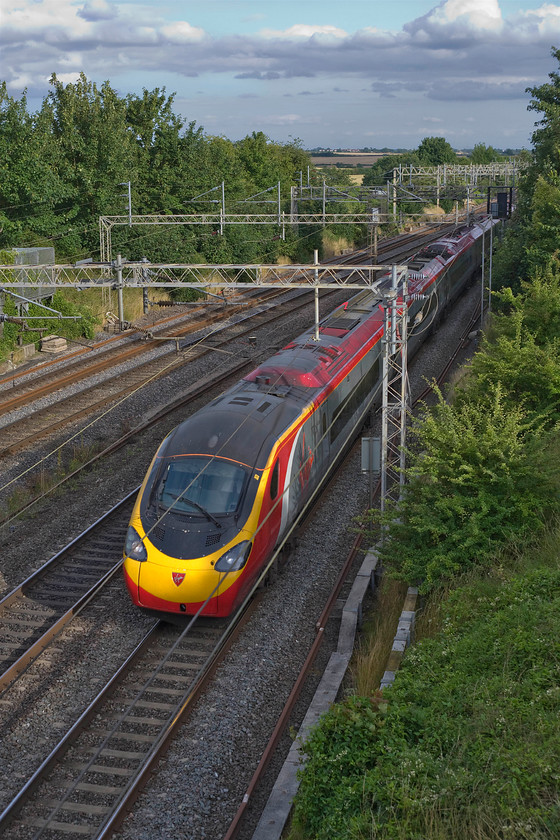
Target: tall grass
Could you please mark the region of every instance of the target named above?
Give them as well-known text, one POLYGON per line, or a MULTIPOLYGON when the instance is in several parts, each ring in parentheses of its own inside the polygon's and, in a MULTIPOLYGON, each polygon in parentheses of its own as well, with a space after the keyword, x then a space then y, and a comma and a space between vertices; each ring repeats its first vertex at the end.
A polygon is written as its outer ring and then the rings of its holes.
POLYGON ((363 627, 357 652, 353 658, 350 670, 355 692, 361 696, 370 696, 378 689, 392 646, 407 589, 406 583, 384 577, 379 588, 373 613, 363 627))

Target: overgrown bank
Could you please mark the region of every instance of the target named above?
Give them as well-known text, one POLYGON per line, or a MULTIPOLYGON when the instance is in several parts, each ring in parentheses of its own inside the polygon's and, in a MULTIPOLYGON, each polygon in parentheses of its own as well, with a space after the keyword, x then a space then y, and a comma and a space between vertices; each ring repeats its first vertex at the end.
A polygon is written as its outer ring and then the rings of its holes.
POLYGON ((503 313, 495 318, 492 333, 475 357, 467 378, 449 405, 442 399, 414 425, 406 491, 397 522, 390 523, 390 538, 382 552, 386 568, 394 577, 417 584, 439 611, 434 630, 411 649, 393 687, 382 695, 354 696, 331 710, 305 746, 308 759, 296 803, 292 838, 397 838, 401 840, 520 838, 551 838, 560 835, 559 779, 560 651, 560 565, 557 552, 560 481, 560 440, 557 429, 560 388, 560 357, 555 322, 560 313, 560 268, 553 259, 546 278, 525 287, 522 295, 502 294, 503 313), (535 316, 541 304, 550 318, 535 316))
POLYGON ((558 558, 560 489, 560 266, 556 249, 560 231, 560 149, 556 141, 560 124, 560 74, 551 74, 552 84, 532 90, 532 108, 545 115, 535 136, 535 163, 521 190, 518 215, 497 260, 499 272, 495 314, 481 349, 449 404, 440 398, 435 408, 414 424, 405 495, 383 551, 385 565, 393 576, 421 586, 433 621, 429 632, 412 647, 393 686, 382 694, 355 695, 332 709, 305 745, 308 761, 296 802, 291 837, 319 840, 377 838, 385 840, 552 840, 560 835, 560 737, 557 724, 560 713, 560 563, 558 558), (543 213, 542 196, 556 212, 543 213))

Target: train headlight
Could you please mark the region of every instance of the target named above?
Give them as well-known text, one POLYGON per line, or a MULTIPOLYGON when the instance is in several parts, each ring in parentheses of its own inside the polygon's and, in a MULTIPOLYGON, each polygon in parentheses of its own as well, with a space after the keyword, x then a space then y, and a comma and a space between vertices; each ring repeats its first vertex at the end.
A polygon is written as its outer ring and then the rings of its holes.
POLYGON ((147 560, 147 553, 146 548, 141 538, 135 528, 129 525, 127 532, 125 543, 125 553, 126 557, 135 560, 139 562, 143 562, 147 560))
POLYGON ((219 558, 214 567, 217 572, 230 572, 239 570, 246 564, 250 551, 251 543, 247 541, 243 541, 230 549, 219 558))

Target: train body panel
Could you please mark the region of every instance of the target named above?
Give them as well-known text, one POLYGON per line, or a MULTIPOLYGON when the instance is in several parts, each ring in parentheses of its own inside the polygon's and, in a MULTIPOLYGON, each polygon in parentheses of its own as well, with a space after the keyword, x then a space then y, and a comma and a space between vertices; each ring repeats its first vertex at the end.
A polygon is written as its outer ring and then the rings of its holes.
MULTIPOLYGON (((125 581, 132 600, 141 607, 162 612, 226 616, 244 599, 271 555, 363 423, 371 407, 381 399, 383 315, 380 297, 367 288, 325 318, 319 326, 319 342, 311 328, 171 432, 157 451, 141 488, 131 519, 125 547, 125 581)), ((409 353, 415 352, 439 316, 470 280, 480 264, 482 228, 478 225, 461 230, 421 250, 409 263, 409 353)))

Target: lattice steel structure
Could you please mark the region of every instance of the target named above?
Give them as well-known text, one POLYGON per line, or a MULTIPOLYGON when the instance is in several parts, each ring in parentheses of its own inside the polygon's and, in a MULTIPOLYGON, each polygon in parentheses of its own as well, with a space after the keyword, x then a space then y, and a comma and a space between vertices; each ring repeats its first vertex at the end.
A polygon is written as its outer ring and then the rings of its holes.
POLYGON ((477 164, 443 164, 432 167, 409 164, 401 164, 393 169, 393 180, 400 184, 405 184, 406 181, 421 180, 437 185, 444 186, 450 184, 475 185, 482 180, 487 184, 504 185, 515 184, 517 178, 528 166, 527 162, 510 161, 501 163, 477 164))
POLYGON ((343 213, 301 213, 295 208, 291 213, 272 214, 254 213, 239 214, 227 213, 178 214, 173 216, 162 214, 140 215, 131 215, 105 216, 99 217, 100 253, 100 262, 108 262, 112 261, 112 229, 116 226, 206 226, 211 226, 222 234, 225 226, 243 225, 266 225, 279 227, 284 238, 286 225, 313 225, 324 226, 332 224, 379 224, 382 220, 377 209, 367 211, 343 213))
POLYGON ((383 345, 382 388, 381 478, 381 510, 385 511, 388 501, 398 502, 401 496, 404 478, 407 408, 407 349, 408 301, 407 276, 404 271, 400 291, 401 303, 398 302, 399 290, 399 277, 395 266, 393 270, 391 291, 385 294, 383 301, 384 329, 383 345))
MULTIPOLYGON (((143 262, 122 261, 118 259, 112 263, 90 263, 81 265, 24 266, 0 265, 0 289, 48 287, 54 290, 58 288, 99 288, 132 287, 157 288, 188 287, 202 290, 231 289, 247 289, 249 285, 265 288, 316 288, 320 289, 343 288, 358 290, 373 286, 379 272, 386 273, 393 269, 393 265, 338 264, 334 265, 312 264, 283 265, 271 264, 155 264, 143 262)), ((397 265, 399 276, 406 271, 406 265, 397 265)))
POLYGON ((314 289, 317 295, 320 289, 346 289, 354 292, 369 287, 382 301, 385 322, 385 335, 383 349, 382 412, 382 504, 394 495, 396 486, 400 488, 403 478, 406 413, 407 295, 407 265, 322 265, 317 263, 285 266, 273 265, 158 265, 141 262, 124 262, 119 258, 112 264, 19 266, 7 265, 0 266, 0 293, 15 289, 51 288, 53 293, 59 288, 108 288, 117 290, 119 297, 119 321, 123 321, 122 293, 124 289, 133 287, 154 288, 190 287, 214 293, 218 290, 247 290, 248 287, 314 289), (378 276, 392 274, 391 290, 379 288, 378 276), (404 304, 397 304, 398 289, 404 304))

